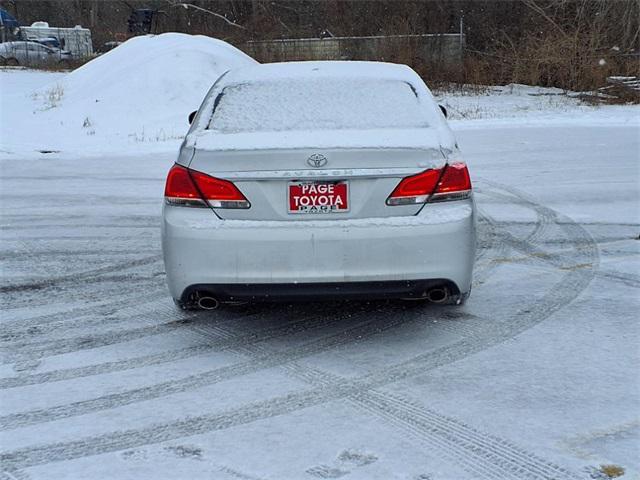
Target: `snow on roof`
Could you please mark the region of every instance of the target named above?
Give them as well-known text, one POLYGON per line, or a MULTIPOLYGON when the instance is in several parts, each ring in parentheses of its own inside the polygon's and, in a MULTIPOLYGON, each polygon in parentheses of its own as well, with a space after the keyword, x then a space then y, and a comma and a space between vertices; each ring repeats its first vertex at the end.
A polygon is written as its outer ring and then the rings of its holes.
POLYGON ((265 81, 291 79, 340 78, 372 78, 384 80, 397 80, 412 83, 421 82, 419 77, 412 69, 405 65, 380 62, 354 61, 304 61, 302 62, 291 62, 259 64, 233 70, 224 79, 224 85, 239 83, 258 82, 265 81))

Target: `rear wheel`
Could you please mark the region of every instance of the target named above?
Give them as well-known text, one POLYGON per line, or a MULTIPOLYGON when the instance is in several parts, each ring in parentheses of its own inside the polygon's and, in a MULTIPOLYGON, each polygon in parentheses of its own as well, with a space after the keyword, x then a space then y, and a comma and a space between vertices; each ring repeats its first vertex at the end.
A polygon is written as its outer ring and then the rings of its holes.
POLYGON ((9 66, 19 66, 19 63, 17 59, 15 58, 10 58, 6 60, 6 65, 9 66))

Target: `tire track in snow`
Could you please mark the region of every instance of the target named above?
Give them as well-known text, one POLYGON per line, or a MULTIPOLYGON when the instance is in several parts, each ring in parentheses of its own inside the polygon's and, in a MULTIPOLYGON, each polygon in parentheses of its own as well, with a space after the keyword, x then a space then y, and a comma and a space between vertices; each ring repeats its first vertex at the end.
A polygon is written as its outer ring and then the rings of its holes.
POLYGON ((3 359, 4 363, 11 363, 28 359, 40 359, 50 356, 100 347, 142 338, 146 336, 167 333, 178 329, 195 315, 176 310, 159 292, 157 302, 151 301, 144 303, 127 305, 113 313, 112 309, 99 316, 80 317, 69 324, 55 330, 57 321, 44 327, 38 326, 20 330, 11 329, 2 335, 4 339, 4 350, 3 359), (47 330, 55 331, 56 335, 45 339, 28 342, 11 340, 37 335, 31 333, 34 331, 45 334, 47 330), (82 329, 74 335, 69 331, 71 327, 82 329), (57 335, 61 332, 66 333, 65 337, 57 335), (99 327, 102 331, 95 332, 99 327))
MULTIPOLYGON (((553 258, 558 259, 558 254, 549 254, 540 248, 532 245, 541 241, 540 229, 544 232, 548 231, 548 226, 552 223, 565 233, 569 244, 577 253, 583 248, 596 250, 595 255, 599 260, 599 254, 597 250, 597 243, 589 232, 577 222, 539 203, 514 187, 483 179, 483 181, 495 189, 503 190, 507 195, 494 191, 488 194, 492 196, 497 196, 532 209, 538 216, 534 230, 524 241, 510 234, 505 237, 512 239, 512 245, 518 245, 519 250, 532 253, 543 258, 553 258), (544 228, 538 229, 540 223, 544 224, 544 228)), ((501 230, 506 233, 505 229, 501 230)))
MULTIPOLYGON (((462 423, 447 418, 428 410, 435 417, 445 418, 445 422, 433 423, 422 422, 421 429, 416 427, 415 412, 424 414, 419 406, 405 401, 399 397, 386 394, 371 390, 361 392, 345 399, 356 408, 371 413, 409 433, 417 436, 421 441, 430 440, 430 445, 440 449, 440 454, 447 456, 468 471, 474 474, 474 478, 503 479, 506 468, 497 468, 506 463, 520 472, 528 472, 527 468, 536 468, 541 471, 548 471, 552 467, 559 468, 548 462, 541 461, 544 468, 540 469, 538 465, 531 467, 529 459, 535 456, 523 450, 524 455, 515 456, 512 450, 505 450, 502 446, 508 443, 503 440, 487 445, 482 436, 477 443, 471 443, 469 433, 475 431, 469 427, 457 436, 450 422, 462 423), (469 459, 469 450, 479 458, 475 461, 469 459), (477 455, 480 449, 486 455, 477 455), (407 405, 411 406, 414 412, 408 410, 407 405), (380 405, 380 398, 386 403, 380 405)), ((288 375, 316 387, 333 388, 333 385, 344 380, 342 377, 297 363, 291 363, 281 366, 288 375)), ((258 344, 251 346, 242 346, 235 351, 255 357, 263 352, 258 344)))
MULTIPOLYGON (((67 229, 71 227, 80 227, 76 224, 36 224, 34 225, 10 225, 0 226, 0 231, 13 231, 36 230, 42 229, 47 230, 59 228, 62 229, 67 229)), ((81 226, 84 229, 108 228, 123 229, 147 229, 151 230, 160 228, 160 222, 151 225, 139 224, 118 224, 114 223, 96 224, 88 223, 81 226)))
POLYGON ((513 203, 532 209, 536 213, 537 218, 533 225, 533 229, 524 240, 526 243, 534 244, 540 241, 548 232, 549 227, 556 224, 556 212, 528 199, 523 195, 519 193, 514 193, 514 190, 509 187, 487 180, 482 180, 490 186, 503 190, 507 194, 494 191, 496 190, 483 192, 491 197, 504 200, 513 203))
MULTIPOLYGON (((397 395, 379 390, 368 390, 346 398, 354 407, 374 415, 380 418, 438 450, 438 454, 447 458, 478 478, 495 478, 500 479, 513 478, 518 480, 526 478, 537 479, 544 478, 565 479, 576 478, 572 472, 527 451, 506 440, 476 429, 454 418, 440 414, 431 409, 397 395)), ((291 375, 313 385, 323 385, 328 388, 342 379, 336 375, 299 365, 292 365, 287 369, 291 375)))
MULTIPOLYGON (((139 248, 135 249, 128 248, 122 249, 92 249, 88 248, 80 251, 69 249, 32 249, 30 251, 31 257, 35 257, 39 258, 44 257, 48 259, 58 257, 68 258, 69 256, 80 257, 89 257, 94 256, 98 257, 132 255, 142 256, 148 253, 148 249, 139 248)), ((14 259, 16 254, 8 250, 6 251, 0 251, 0 260, 14 259)), ((4 240, 10 242, 13 240, 4 240)))
MULTIPOLYGON (((25 358, 40 358, 77 351, 96 348, 137 339, 152 335, 167 333, 180 329, 198 316, 197 314, 177 311, 173 305, 163 301, 157 303, 153 302, 132 306, 128 306, 120 311, 118 315, 99 318, 101 325, 117 324, 133 319, 143 325, 130 328, 125 328, 98 333, 89 333, 76 336, 67 336, 29 342, 14 342, 8 343, 10 352, 8 356, 9 361, 25 358), (174 319, 163 323, 163 319, 174 319)), ((11 339, 22 336, 26 332, 10 332, 2 335, 11 339)), ((79 325, 86 328, 90 322, 82 325, 83 318, 79 325)))
MULTIPOLYGON (((178 331, 184 331, 184 327, 192 321, 194 317, 186 317, 164 323, 149 325, 131 329, 123 329, 97 334, 72 337, 66 337, 50 340, 17 344, 5 358, 5 363, 12 363, 28 359, 32 360, 79 351, 98 348, 139 339, 150 336, 166 334, 178 331)), ((150 315, 149 319, 154 317, 150 315)))
MULTIPOLYGON (((481 432, 455 419, 443 415, 399 396, 375 390, 365 390, 346 398, 354 407, 372 414, 437 449, 440 455, 446 457, 477 478, 492 479, 537 479, 541 478, 568 479, 576 478, 572 473, 561 467, 496 436, 481 432)), ((295 363, 283 365, 286 373, 313 386, 330 388, 344 379, 339 376, 295 363)), ((238 353, 245 353, 253 356, 260 354, 259 346, 238 348, 238 353)))
POLYGON ((162 259, 162 255, 155 255, 120 263, 82 272, 54 277, 44 280, 21 284, 9 285, 0 286, 0 293, 18 292, 32 290, 40 290, 53 287, 62 284, 74 283, 83 280, 93 279, 105 273, 110 273, 145 265, 153 264, 158 262, 162 259))
MULTIPOLYGON (((309 356, 314 355, 389 329, 409 320, 404 316, 397 315, 372 328, 371 324, 376 321, 371 318, 358 322, 355 326, 343 329, 337 333, 329 335, 302 345, 264 354, 257 358, 181 378, 91 399, 43 409, 39 409, 1 416, 0 423, 2 430, 9 430, 21 427, 118 407, 162 397, 215 384, 227 380, 277 366, 309 356)), ((337 317, 323 318, 318 322, 322 325, 334 324, 349 318, 357 319, 372 312, 363 311, 355 314, 348 313, 337 317)))
POLYGON ((621 272, 605 271, 598 271, 598 276, 601 276, 610 280, 616 281, 624 284, 631 287, 640 287, 640 276, 621 272))
MULTIPOLYGON (((598 265, 598 252, 592 240, 584 242, 589 248, 582 248, 580 254, 590 260, 585 268, 572 269, 539 300, 534 300, 516 313, 515 318, 502 324, 485 322, 485 327, 480 334, 417 356, 409 360, 359 378, 334 382, 331 389, 324 386, 252 403, 219 413, 199 416, 150 426, 89 437, 75 441, 41 445, 14 450, 0 455, 0 460, 13 468, 20 468, 57 461, 66 460, 149 444, 212 431, 221 430, 263 419, 286 414, 333 400, 341 399, 424 373, 428 371, 457 361, 508 340, 541 322, 573 300, 588 286, 598 265)), ((565 231, 570 238, 581 239, 591 239, 587 232, 578 225, 568 223, 565 231)))
MULTIPOLYGON (((531 453, 526 451, 503 439, 480 432, 461 422, 406 400, 399 396, 371 390, 362 392, 355 396, 346 397, 348 401, 357 408, 371 413, 439 449, 440 454, 448 457, 467 471, 474 474, 474 478, 501 479, 547 478, 564 479, 575 478, 570 472, 531 453)), ((288 375, 312 385, 329 388, 344 379, 338 376, 296 363, 288 363, 281 366, 288 375)), ((238 353, 254 357, 264 354, 264 349, 258 344, 251 345, 241 344, 233 350, 238 353)), ((481 329, 484 319, 474 317, 472 328, 467 328, 457 332, 453 325, 445 330, 472 336, 481 329)), ((455 318, 471 318, 464 314, 458 314, 455 318)), ((223 331, 219 333, 230 338, 233 336, 223 331)))
POLYGON ((66 327, 75 328, 80 325, 93 326, 105 321, 100 316, 111 315, 125 309, 136 308, 158 298, 168 298, 168 293, 165 283, 154 278, 149 288, 145 288, 145 301, 140 301, 141 293, 137 291, 123 294, 121 286, 115 288, 113 293, 108 289, 96 292, 97 296, 111 299, 87 306, 79 306, 54 313, 29 317, 6 320, 0 324, 4 333, 20 335, 24 332, 38 334, 40 329, 48 330, 53 329, 59 330, 66 327), (82 318, 87 315, 95 315, 93 320, 82 318))
MULTIPOLYGON (((479 193, 490 197, 502 199, 508 202, 519 204, 528 207, 534 211, 537 217, 533 224, 533 229, 524 240, 518 240, 523 244, 531 246, 548 234, 549 227, 558 223, 557 213, 529 199, 519 192, 492 181, 480 178, 480 184, 485 183, 489 188, 480 188, 479 193), (500 189, 507 193, 500 193, 494 189, 500 189)), ((490 258, 488 267, 474 277, 474 286, 484 283, 493 269, 506 258, 510 246, 504 235, 500 233, 502 222, 498 222, 482 209, 478 208, 480 224, 484 223, 489 226, 492 249, 494 253, 490 258)), ((516 238, 512 234, 510 238, 516 238)))
MULTIPOLYGON (((112 274, 103 274, 96 277, 81 279, 74 283, 64 283, 53 285, 49 288, 42 290, 36 289, 0 294, 3 307, 7 312, 12 312, 18 318, 25 310, 30 311, 38 307, 44 309, 57 305, 64 306, 73 303, 82 303, 86 304, 92 301, 102 301, 106 298, 116 299, 120 296, 132 295, 138 297, 133 299, 134 302, 145 296, 149 290, 155 286, 164 285, 163 279, 164 269, 150 264, 147 268, 141 267, 112 274)), ((29 281, 41 280, 33 278, 29 281)), ((102 262, 108 264, 113 262, 102 262)), ((83 266, 85 262, 80 262, 83 266)))
MULTIPOLYGON (((478 209, 479 225, 487 225, 489 229, 490 246, 493 253, 489 256, 488 265, 474 275, 474 286, 480 285, 486 281, 493 270, 506 258, 511 245, 505 239, 502 223, 497 221, 480 207, 478 209)), ((533 243, 538 241, 546 235, 551 224, 557 224, 556 212, 532 201, 523 199, 521 195, 510 192, 506 195, 483 188, 478 193, 492 197, 499 198, 529 207, 535 212, 537 217, 533 224, 534 228, 524 240, 518 240, 522 244, 528 245, 533 248, 533 243)), ((480 178, 481 183, 485 183, 492 188, 502 188, 499 184, 480 178)), ((477 258, 477 260, 485 261, 484 254, 477 258)), ((517 237, 510 235, 512 239, 517 237)))
POLYGON ((159 321, 165 318, 175 318, 185 314, 175 309, 172 302, 167 302, 167 289, 163 286, 159 286, 153 289, 146 289, 147 294, 142 300, 138 294, 120 297, 121 302, 110 301, 105 303, 96 304, 86 307, 82 306, 51 314, 28 319, 13 319, 1 324, 0 342, 9 345, 13 344, 15 349, 24 348, 29 344, 43 343, 47 340, 36 340, 40 338, 53 340, 51 333, 60 334, 64 333, 66 337, 83 330, 93 334, 102 329, 103 331, 123 321, 134 321, 138 318, 148 316, 152 313, 159 316, 159 321), (173 315, 169 316, 169 307, 173 315))
MULTIPOLYGON (((227 334, 217 326, 221 323, 227 322, 228 318, 221 319, 217 323, 205 318, 202 322, 186 322, 182 325, 178 325, 172 328, 187 328, 204 338, 208 342, 189 347, 136 357, 128 359, 92 365, 5 378, 0 379, 0 389, 12 388, 29 385, 59 381, 139 368, 176 361, 214 351, 220 351, 236 349, 243 345, 251 345, 280 337, 287 336, 331 325, 340 320, 340 318, 326 317, 321 314, 309 316, 296 317, 283 324, 248 332, 244 330, 239 334, 227 334)), ((263 313, 257 312, 234 319, 234 321, 245 320, 263 313)))
POLYGON ((476 478, 517 479, 578 479, 574 473, 521 448, 508 441, 474 428, 454 418, 440 414, 428 408, 410 402, 399 397, 373 390, 358 395, 349 399, 359 407, 389 422, 439 451, 440 455, 447 457, 455 464, 460 466, 476 478))

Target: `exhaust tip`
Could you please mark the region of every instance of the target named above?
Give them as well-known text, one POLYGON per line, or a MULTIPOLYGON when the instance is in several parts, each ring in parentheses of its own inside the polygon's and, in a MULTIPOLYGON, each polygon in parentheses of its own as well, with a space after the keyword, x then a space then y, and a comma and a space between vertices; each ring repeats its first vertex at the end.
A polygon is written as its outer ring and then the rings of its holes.
POLYGON ((219 307, 220 303, 216 298, 208 296, 203 296, 198 298, 197 303, 198 307, 204 310, 214 310, 219 307))
POLYGON ((449 297, 449 293, 447 287, 438 287, 430 289, 427 293, 427 298, 430 302, 438 304, 443 303, 447 301, 449 297))

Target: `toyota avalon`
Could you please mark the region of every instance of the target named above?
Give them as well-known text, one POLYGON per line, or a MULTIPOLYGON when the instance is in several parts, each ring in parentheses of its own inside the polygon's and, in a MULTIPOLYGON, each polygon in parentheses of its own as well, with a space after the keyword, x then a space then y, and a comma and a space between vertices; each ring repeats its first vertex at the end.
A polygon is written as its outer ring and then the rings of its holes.
POLYGON ((180 307, 212 309, 222 303, 318 297, 331 298, 401 298, 459 305, 470 293, 475 250, 475 209, 469 172, 444 115, 421 78, 407 66, 373 62, 296 62, 256 65, 227 72, 214 83, 197 112, 190 117, 191 127, 166 180, 162 229, 162 244, 170 293, 180 307))

